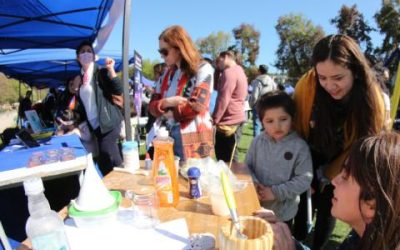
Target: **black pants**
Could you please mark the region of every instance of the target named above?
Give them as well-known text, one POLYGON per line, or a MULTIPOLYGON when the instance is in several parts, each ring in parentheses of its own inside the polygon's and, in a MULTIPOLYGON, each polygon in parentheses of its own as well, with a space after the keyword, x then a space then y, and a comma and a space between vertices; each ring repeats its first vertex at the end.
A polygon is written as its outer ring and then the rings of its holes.
POLYGON ((226 136, 222 133, 217 130, 216 129, 215 146, 215 151, 217 160, 221 160, 226 162, 230 162, 231 157, 234 147, 236 141, 236 148, 234 154, 233 162, 238 162, 238 152, 237 148, 242 134, 242 130, 243 124, 240 124, 234 134, 230 136, 226 136))
MULTIPOLYGON (((314 231, 314 238, 312 250, 317 250, 321 249, 324 244, 328 241, 330 236, 334 229, 336 220, 331 214, 331 209, 332 205, 331 200, 333 196, 333 186, 330 184, 324 187, 323 192, 319 192, 320 190, 316 189, 316 191, 312 197, 313 211, 317 210, 316 211, 316 219, 314 231)), ((306 193, 303 193, 300 198, 299 210, 295 218, 294 229, 294 237, 298 240, 304 240, 307 235, 307 197, 306 193)))
POLYGON ((118 125, 108 132, 104 134, 101 133, 100 128, 97 128, 94 132, 98 142, 99 150, 99 166, 100 170, 104 176, 113 170, 113 167, 120 166, 123 162, 120 150, 118 145, 118 141, 121 128, 121 125, 118 125))

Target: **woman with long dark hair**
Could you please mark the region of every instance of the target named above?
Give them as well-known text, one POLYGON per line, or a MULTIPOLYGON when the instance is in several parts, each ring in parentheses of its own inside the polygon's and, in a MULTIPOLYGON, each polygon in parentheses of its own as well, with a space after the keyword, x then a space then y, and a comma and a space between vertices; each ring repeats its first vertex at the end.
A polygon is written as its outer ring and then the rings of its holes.
MULTIPOLYGON (((294 96, 297 112, 295 119, 295 126, 300 135, 309 143, 312 154, 314 167, 313 196, 313 206, 317 211, 313 249, 319 249, 327 242, 335 224, 335 220, 330 214, 333 185, 329 181, 340 172, 352 144, 359 138, 370 135, 375 135, 384 129, 384 105, 380 87, 377 83, 375 76, 366 59, 356 42, 347 35, 330 35, 320 40, 314 48, 312 59, 313 69, 303 76, 297 84, 294 96)), ((305 221, 304 209, 305 199, 303 195, 300 207, 304 207, 298 214, 294 229, 295 237, 299 239, 304 239, 306 230, 302 225, 301 220, 305 221)))

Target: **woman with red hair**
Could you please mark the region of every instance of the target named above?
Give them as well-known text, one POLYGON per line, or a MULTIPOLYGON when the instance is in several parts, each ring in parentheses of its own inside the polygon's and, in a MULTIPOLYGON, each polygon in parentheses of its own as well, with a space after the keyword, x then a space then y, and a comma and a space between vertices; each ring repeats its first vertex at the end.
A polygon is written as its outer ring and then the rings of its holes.
POLYGON ((201 158, 209 156, 213 153, 214 146, 213 141, 213 132, 211 118, 209 112, 210 93, 213 88, 213 69, 211 65, 202 59, 192 40, 186 30, 180 26, 175 25, 170 27, 163 31, 159 37, 159 51, 161 55, 168 67, 160 79, 157 85, 149 105, 149 112, 156 117, 159 125, 164 120, 169 128, 171 137, 175 139, 174 146, 174 153, 183 160, 190 158, 201 158))

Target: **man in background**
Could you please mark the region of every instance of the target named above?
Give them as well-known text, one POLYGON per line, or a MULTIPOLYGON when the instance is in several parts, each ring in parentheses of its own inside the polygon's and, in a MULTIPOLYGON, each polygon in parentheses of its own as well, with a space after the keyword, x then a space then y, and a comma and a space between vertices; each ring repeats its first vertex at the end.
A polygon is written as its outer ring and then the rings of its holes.
POLYGON ((249 104, 252 110, 253 130, 253 136, 255 137, 260 133, 262 125, 261 125, 256 108, 256 104, 259 98, 264 94, 273 90, 277 89, 277 85, 272 78, 268 75, 267 76, 268 71, 268 67, 265 65, 260 65, 258 71, 259 71, 259 75, 251 82, 251 86, 252 90, 249 100, 249 104))
POLYGON ((19 103, 18 114, 18 123, 19 125, 23 125, 26 120, 25 111, 33 109, 32 108, 32 102, 31 100, 32 92, 31 90, 27 90, 24 98, 20 97, 19 103))

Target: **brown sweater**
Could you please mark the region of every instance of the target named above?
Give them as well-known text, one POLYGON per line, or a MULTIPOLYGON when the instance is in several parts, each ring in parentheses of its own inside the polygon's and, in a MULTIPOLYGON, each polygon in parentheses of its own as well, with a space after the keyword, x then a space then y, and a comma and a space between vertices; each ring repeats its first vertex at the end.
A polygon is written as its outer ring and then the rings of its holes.
POLYGON ((245 119, 244 103, 246 98, 248 85, 246 76, 242 67, 238 65, 224 69, 222 75, 218 84, 218 95, 214 112, 213 117, 214 123, 220 125, 234 125, 242 123, 245 119))

